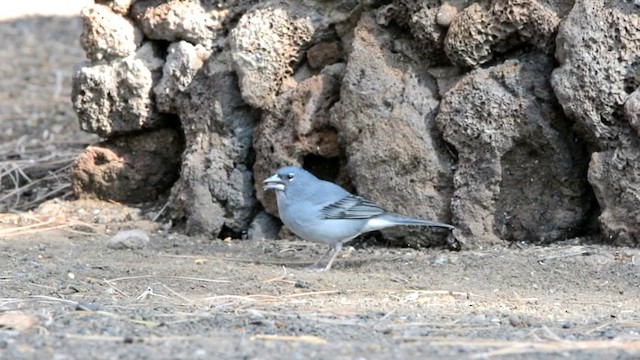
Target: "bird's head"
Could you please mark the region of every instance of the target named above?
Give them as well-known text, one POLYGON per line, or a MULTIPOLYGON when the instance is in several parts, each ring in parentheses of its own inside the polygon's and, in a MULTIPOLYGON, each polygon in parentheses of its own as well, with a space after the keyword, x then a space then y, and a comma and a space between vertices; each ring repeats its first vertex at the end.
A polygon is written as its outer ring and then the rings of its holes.
POLYGON ((305 170, 301 169, 301 168, 289 166, 290 167, 284 167, 280 169, 273 175, 263 181, 264 185, 264 190, 268 190, 285 191, 288 187, 295 186, 303 182, 306 182, 315 177, 305 170))

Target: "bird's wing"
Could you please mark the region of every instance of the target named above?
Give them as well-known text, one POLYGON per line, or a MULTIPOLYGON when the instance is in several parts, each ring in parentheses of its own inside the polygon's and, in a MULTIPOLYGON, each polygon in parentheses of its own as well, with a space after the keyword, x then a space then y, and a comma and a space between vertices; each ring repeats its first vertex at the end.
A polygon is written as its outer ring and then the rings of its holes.
POLYGON ((367 219, 379 215, 385 214, 386 210, 366 199, 361 197, 349 194, 337 201, 325 206, 321 211, 325 219, 367 219))

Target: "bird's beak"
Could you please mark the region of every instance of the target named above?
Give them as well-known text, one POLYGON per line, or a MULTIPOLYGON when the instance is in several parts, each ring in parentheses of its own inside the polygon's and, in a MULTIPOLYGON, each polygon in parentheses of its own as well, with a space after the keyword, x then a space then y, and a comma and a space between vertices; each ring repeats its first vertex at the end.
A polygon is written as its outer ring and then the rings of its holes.
POLYGON ((263 183, 265 184, 263 188, 265 190, 269 190, 271 189, 279 191, 284 191, 285 187, 284 183, 277 174, 274 175, 264 180, 263 183))

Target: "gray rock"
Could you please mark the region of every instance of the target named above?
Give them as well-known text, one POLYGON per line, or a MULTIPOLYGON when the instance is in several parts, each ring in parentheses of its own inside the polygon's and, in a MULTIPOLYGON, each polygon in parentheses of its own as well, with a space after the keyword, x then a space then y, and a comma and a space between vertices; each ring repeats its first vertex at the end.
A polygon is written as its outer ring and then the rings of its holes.
POLYGON ((487 69, 478 69, 469 73, 444 96, 436 121, 446 140, 457 149, 459 161, 454 179, 455 189, 452 202, 454 223, 458 226, 453 235, 465 247, 477 247, 503 240, 534 242, 548 242, 575 236, 581 229, 591 207, 588 186, 584 178, 588 157, 575 143, 575 137, 570 130, 570 123, 558 108, 548 83, 553 66, 552 58, 540 53, 532 53, 487 69))
POLYGON ((317 169, 324 164, 339 167, 341 160, 341 151, 336 130, 330 125, 329 110, 338 99, 340 70, 336 74, 323 73, 303 81, 292 90, 279 96, 270 111, 264 111, 262 121, 256 126, 254 145, 256 160, 253 168, 255 179, 256 196, 271 215, 278 215, 273 191, 263 191, 262 180, 271 175, 278 168, 288 165, 295 165, 307 168, 322 178, 333 181, 338 180, 337 174, 321 174, 327 169, 317 169))
POLYGON ((485 63, 493 58, 496 52, 500 53, 519 45, 526 43, 534 45, 538 49, 551 54, 554 47, 554 36, 562 17, 567 11, 566 1, 560 0, 499 0, 501 1, 481 2, 473 3, 458 13, 450 24, 444 42, 444 50, 451 61, 458 65, 472 67, 485 63))
POLYGON ((598 220, 604 236, 605 241, 624 246, 637 246, 640 242, 640 138, 627 138, 625 143, 617 148, 593 153, 589 166, 588 179, 592 185, 601 210, 601 213, 598 220))
MULTIPOLYGON (((388 210, 405 215, 446 222, 450 220, 449 205, 453 182, 452 177, 454 160, 441 138, 433 120, 438 106, 436 82, 418 63, 392 51, 393 38, 377 24, 371 16, 365 14, 357 24, 340 93, 340 100, 331 110, 331 122, 337 130, 346 155, 348 173, 358 193, 380 204, 388 210)), ((447 233, 419 229, 397 228, 386 233, 390 237, 416 246, 442 244, 447 233)))
POLYGON ((187 232, 192 234, 203 233, 219 234, 224 226, 236 232, 246 230, 254 214, 257 203, 253 193, 252 158, 251 146, 253 128, 257 117, 252 109, 242 101, 237 83, 238 79, 232 71, 226 70, 224 64, 228 59, 224 53, 209 59, 207 63, 196 75, 186 89, 178 94, 175 100, 176 110, 180 115, 186 143, 180 179, 173 188, 170 203, 170 212, 173 217, 179 219, 187 219, 187 232))
POLYGON ((629 122, 620 117, 619 111, 623 106, 629 96, 639 85, 640 63, 637 58, 640 47, 640 14, 633 4, 620 1, 612 3, 602 0, 577 0, 573 9, 559 28, 556 53, 556 57, 561 65, 555 70, 551 79, 554 92, 567 115, 576 120, 576 125, 587 140, 596 147, 605 148, 619 146, 619 135, 629 130, 629 122))
POLYGON ((84 7, 81 13, 83 21, 83 31, 80 38, 80 43, 86 54, 89 59, 95 61, 105 59, 123 58, 133 54, 141 44, 143 38, 142 33, 135 25, 132 21, 113 12, 109 7, 102 5, 95 4, 84 7))
POLYGON ((162 112, 176 113, 174 101, 178 93, 184 91, 190 84, 193 78, 209 56, 210 52, 201 45, 193 45, 185 41, 180 41, 169 45, 167 52, 166 61, 163 68, 163 75, 158 84, 153 88, 157 107, 162 112))
POLYGON ((73 78, 72 101, 82 129, 105 137, 157 126, 162 122, 163 118, 154 107, 152 88, 159 79, 164 61, 158 54, 152 43, 145 43, 136 53, 128 57, 106 63, 85 64, 76 71, 73 78))
POLYGON ((133 230, 126 230, 120 231, 108 240, 106 246, 111 249, 140 249, 145 247, 150 241, 149 237, 145 232, 140 230, 135 229, 133 230))
POLYGON ((275 0, 267 2, 253 9, 244 15, 232 31, 229 39, 233 62, 239 77, 243 99, 254 107, 267 108, 274 102, 276 93, 285 77, 291 74, 290 64, 300 58, 303 53, 302 47, 308 45, 315 31, 312 19, 320 16, 311 9, 301 4, 294 6, 289 3, 275 0))
POLYGON ((597 152, 592 155, 588 176, 595 193, 602 212, 599 218, 599 224, 607 241, 636 246, 640 240, 640 145, 638 123, 638 92, 640 68, 638 57, 640 46, 640 13, 632 3, 624 2, 590 1, 578 0, 571 12, 559 29, 556 56, 562 65, 553 72, 552 86, 566 114, 576 120, 576 127, 597 152))
MULTIPOLYGON (((305 59, 305 50, 313 44, 336 35, 332 25, 344 22, 360 7, 359 1, 345 0, 334 2, 294 0, 268 0, 260 3, 244 14, 230 34, 229 41, 234 68, 238 72, 243 99, 252 106, 268 110, 274 103, 278 92, 285 81, 293 72, 293 67, 305 59)), ((304 80, 298 77, 297 81, 304 80)))
POLYGON ((208 48, 213 47, 226 29, 229 22, 243 13, 256 1, 252 0, 233 0, 222 3, 210 1, 150 0, 136 2, 132 7, 131 14, 142 29, 146 36, 152 39, 163 40, 173 42, 184 40, 196 45, 200 44, 208 48))
POLYGON ((252 240, 275 239, 277 238, 281 227, 281 225, 275 218, 264 211, 257 214, 251 223, 249 227, 248 234, 248 238, 252 240))

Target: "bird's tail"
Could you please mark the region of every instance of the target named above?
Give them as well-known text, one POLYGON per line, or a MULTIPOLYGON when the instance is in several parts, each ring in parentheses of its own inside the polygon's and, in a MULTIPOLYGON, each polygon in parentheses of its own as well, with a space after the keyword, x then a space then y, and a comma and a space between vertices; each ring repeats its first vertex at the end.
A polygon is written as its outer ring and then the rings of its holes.
POLYGON ((413 218, 409 218, 396 215, 389 214, 384 216, 385 220, 395 223, 396 225, 415 226, 442 227, 440 228, 454 229, 455 227, 451 225, 443 223, 432 221, 413 218))
POLYGON ((365 232, 379 230, 396 226, 421 226, 438 227, 450 229, 455 228, 452 225, 431 221, 419 219, 402 217, 403 216, 388 214, 374 217, 369 219, 361 231, 365 232))

